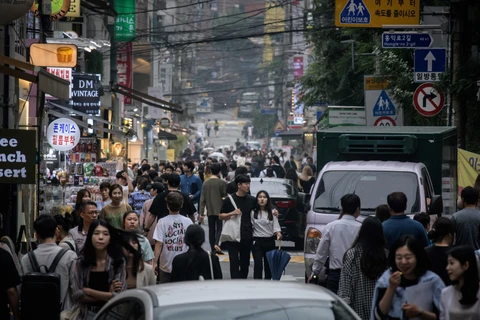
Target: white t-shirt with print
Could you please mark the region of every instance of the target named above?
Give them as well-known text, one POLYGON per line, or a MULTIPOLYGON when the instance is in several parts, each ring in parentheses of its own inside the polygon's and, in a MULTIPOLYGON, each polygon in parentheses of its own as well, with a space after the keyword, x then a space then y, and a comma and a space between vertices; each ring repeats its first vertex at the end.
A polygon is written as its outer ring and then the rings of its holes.
POLYGON ((171 215, 171 214, 159 220, 155 229, 153 237, 155 240, 163 243, 162 250, 160 256, 160 268, 163 272, 170 273, 172 272, 172 263, 175 256, 186 252, 188 248, 184 241, 184 236, 187 228, 192 224, 192 220, 179 214, 171 215))

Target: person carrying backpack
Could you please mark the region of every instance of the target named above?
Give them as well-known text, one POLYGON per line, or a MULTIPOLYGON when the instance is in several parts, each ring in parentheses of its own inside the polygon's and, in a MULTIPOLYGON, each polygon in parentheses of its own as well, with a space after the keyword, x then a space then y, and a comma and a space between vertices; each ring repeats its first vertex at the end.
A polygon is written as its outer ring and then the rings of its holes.
POLYGON ((38 217, 34 224, 35 233, 39 244, 37 249, 30 252, 22 258, 21 263, 24 275, 22 283, 21 299, 22 315, 22 319, 37 319, 40 311, 43 319, 60 319, 60 311, 69 310, 73 307, 70 291, 70 271, 73 263, 77 257, 76 253, 70 249, 57 246, 55 233, 57 228, 57 222, 55 218, 49 214, 43 214, 38 217))

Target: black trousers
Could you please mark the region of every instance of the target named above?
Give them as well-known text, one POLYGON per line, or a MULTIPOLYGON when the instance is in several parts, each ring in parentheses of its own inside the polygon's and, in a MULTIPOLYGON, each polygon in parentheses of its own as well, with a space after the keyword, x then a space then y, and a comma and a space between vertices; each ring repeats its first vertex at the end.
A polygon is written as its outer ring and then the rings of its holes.
POLYGON ((231 279, 246 279, 248 276, 250 261, 250 256, 252 241, 250 240, 242 240, 239 242, 227 242, 227 246, 230 262, 230 271, 231 279))
POLYGON ((220 217, 213 215, 209 216, 208 217, 209 237, 209 242, 211 246, 211 251, 215 253, 215 247, 213 246, 218 245, 222 230, 223 225, 223 221, 218 218, 220 217))
POLYGON ((327 282, 327 289, 328 289, 334 293, 337 294, 339 286, 339 284, 341 269, 331 269, 328 271, 327 282))
POLYGON ((254 243, 252 248, 252 252, 254 261, 254 279, 262 279, 262 272, 264 271, 265 278, 264 279, 268 280, 272 278, 270 267, 266 258, 266 254, 267 252, 275 249, 275 237, 270 237, 266 238, 254 238, 254 243))

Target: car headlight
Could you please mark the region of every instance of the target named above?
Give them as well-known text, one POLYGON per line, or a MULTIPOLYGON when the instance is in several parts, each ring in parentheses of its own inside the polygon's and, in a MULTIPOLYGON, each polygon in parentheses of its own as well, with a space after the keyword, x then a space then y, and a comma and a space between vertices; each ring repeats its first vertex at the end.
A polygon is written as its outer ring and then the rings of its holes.
POLYGON ((320 241, 322 235, 320 231, 316 229, 311 227, 312 228, 309 228, 307 233, 306 240, 305 248, 304 252, 310 254, 315 254, 320 241))

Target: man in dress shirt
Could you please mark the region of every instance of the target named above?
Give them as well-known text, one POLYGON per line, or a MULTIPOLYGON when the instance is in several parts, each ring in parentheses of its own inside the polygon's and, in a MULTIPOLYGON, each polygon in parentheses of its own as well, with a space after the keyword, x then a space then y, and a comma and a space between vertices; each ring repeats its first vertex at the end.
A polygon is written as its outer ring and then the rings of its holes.
POLYGON ((312 269, 312 274, 308 280, 309 283, 313 277, 318 275, 325 264, 328 256, 329 258, 329 269, 327 281, 327 288, 331 291, 337 294, 340 276, 340 272, 343 265, 343 258, 345 253, 352 245, 357 236, 359 230, 361 226, 360 222, 356 220, 360 213, 360 198, 355 194, 346 194, 341 199, 342 212, 343 216, 338 220, 336 220, 326 225, 319 245, 316 252, 315 259, 312 269))

